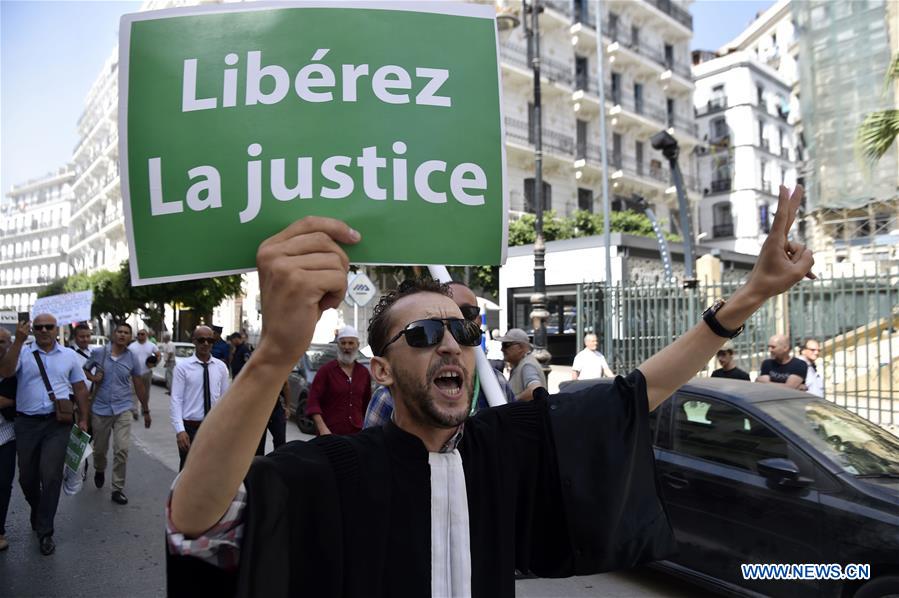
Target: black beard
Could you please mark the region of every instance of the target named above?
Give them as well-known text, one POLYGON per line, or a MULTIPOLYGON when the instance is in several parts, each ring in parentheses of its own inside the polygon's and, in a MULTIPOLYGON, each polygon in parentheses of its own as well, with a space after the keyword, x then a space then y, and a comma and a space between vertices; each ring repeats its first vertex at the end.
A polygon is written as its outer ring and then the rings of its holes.
POLYGON ((464 413, 457 415, 449 415, 439 411, 429 393, 430 382, 434 377, 439 369, 449 365, 462 365, 452 360, 442 360, 429 367, 424 383, 417 384, 400 369, 394 368, 397 390, 404 397, 408 408, 415 418, 425 424, 441 428, 456 428, 468 418, 473 398, 472 393, 472 384, 470 377, 466 376, 462 389, 468 398, 467 408, 464 413))

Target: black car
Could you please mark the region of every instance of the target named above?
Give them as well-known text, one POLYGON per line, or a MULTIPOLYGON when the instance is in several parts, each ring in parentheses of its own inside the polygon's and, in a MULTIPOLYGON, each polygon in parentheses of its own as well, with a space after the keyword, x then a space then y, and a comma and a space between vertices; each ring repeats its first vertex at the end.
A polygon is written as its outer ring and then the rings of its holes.
MULTIPOLYGON (((335 343, 312 343, 301 358, 288 378, 289 394, 289 405, 295 422, 302 433, 309 434, 316 434, 316 428, 312 419, 305 414, 309 388, 318 370, 325 364, 337 358, 338 348, 335 343)), ((359 352, 356 361, 369 368, 369 359, 359 352)))
MULTIPOLYGON (((651 413, 657 469, 663 500, 678 541, 678 554, 655 565, 725 594, 781 596, 852 596, 866 598, 899 595, 899 437, 826 400, 776 384, 758 384, 733 380, 696 378, 651 413), (743 577, 741 564, 837 564, 846 573, 849 564, 870 565, 870 579, 749 580, 743 577)), ((609 384, 609 380, 575 382, 562 392, 589 384, 609 384)))

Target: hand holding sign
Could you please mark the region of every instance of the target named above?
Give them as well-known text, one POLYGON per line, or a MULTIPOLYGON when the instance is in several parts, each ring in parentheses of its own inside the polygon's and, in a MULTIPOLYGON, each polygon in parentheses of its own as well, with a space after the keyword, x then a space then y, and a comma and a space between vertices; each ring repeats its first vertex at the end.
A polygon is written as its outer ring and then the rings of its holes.
POLYGON ((354 245, 360 240, 360 235, 346 224, 331 218, 308 217, 298 221, 262 243, 257 254, 257 260, 262 298, 263 328, 261 340, 256 352, 267 354, 268 359, 293 366, 311 341, 316 323, 325 309, 338 306, 346 291, 346 275, 349 265, 348 257, 338 243, 354 245))

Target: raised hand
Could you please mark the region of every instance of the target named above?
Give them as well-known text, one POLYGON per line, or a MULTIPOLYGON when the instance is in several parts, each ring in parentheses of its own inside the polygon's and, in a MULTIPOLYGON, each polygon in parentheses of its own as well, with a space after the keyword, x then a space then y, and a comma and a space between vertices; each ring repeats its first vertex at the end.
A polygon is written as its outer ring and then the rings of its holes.
POLYGON ((788 235, 804 195, 803 186, 797 186, 791 195, 786 187, 781 185, 776 213, 771 229, 747 282, 747 290, 764 299, 775 296, 787 290, 805 277, 816 278, 811 269, 814 263, 812 252, 803 245, 789 240, 788 235))
POLYGON ((324 310, 339 305, 346 291, 346 275, 349 264, 348 257, 338 243, 353 244, 360 240, 360 235, 343 222, 330 218, 306 217, 266 240, 258 249, 257 260, 262 300, 263 329, 258 351, 263 351, 269 360, 294 365, 311 340, 316 323, 324 310))

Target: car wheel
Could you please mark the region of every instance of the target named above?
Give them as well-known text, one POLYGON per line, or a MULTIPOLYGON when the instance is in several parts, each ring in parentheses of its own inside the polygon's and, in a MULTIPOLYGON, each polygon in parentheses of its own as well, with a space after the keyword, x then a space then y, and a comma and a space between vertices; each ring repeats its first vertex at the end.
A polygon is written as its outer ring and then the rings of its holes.
POLYGON ((854 598, 886 598, 895 596, 899 596, 899 576, 889 575, 874 579, 863 586, 854 594, 854 598))
POLYGON ((316 428, 312 419, 305 414, 307 399, 308 398, 304 395, 299 398, 294 418, 300 432, 305 434, 314 435, 316 432, 316 428))

